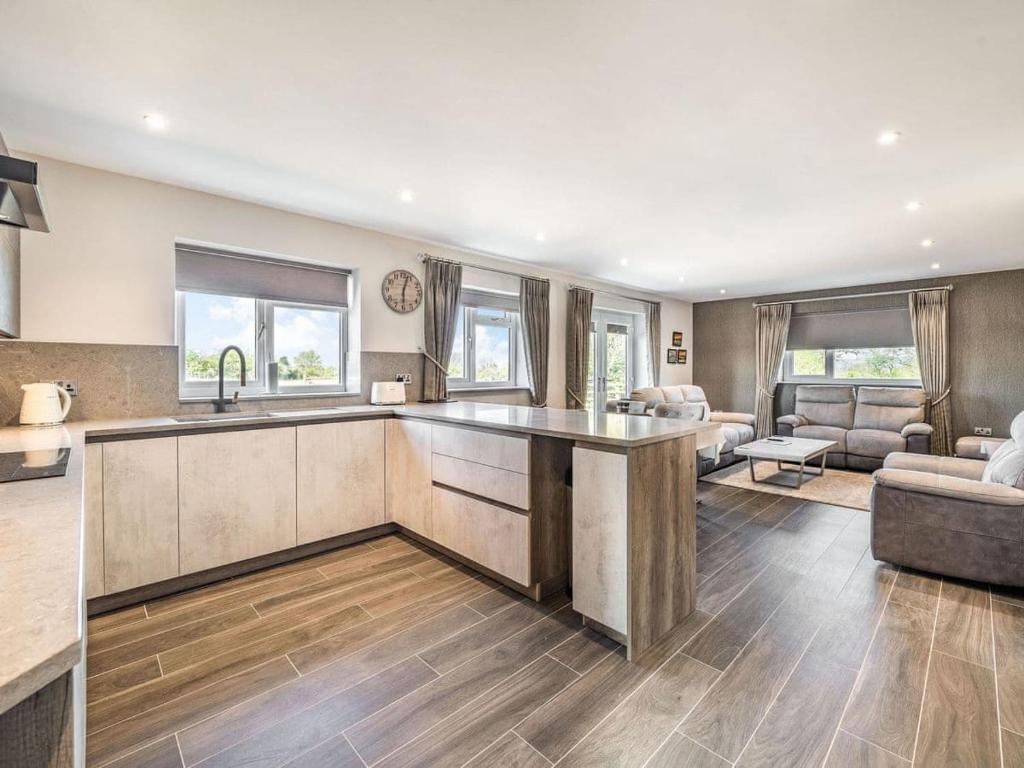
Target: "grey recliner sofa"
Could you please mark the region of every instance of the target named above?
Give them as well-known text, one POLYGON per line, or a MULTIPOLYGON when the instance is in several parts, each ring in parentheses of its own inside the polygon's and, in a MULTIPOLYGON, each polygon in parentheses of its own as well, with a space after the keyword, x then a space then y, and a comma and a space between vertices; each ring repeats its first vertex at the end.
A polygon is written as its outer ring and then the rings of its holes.
POLYGON ((828 453, 828 465, 833 467, 872 470, 882 467, 885 457, 894 452, 930 454, 931 426, 924 423, 926 398, 923 391, 915 388, 895 387, 801 385, 797 387, 795 413, 777 418, 777 435, 836 441, 837 447, 828 453))
POLYGON ((629 398, 634 402, 642 402, 644 412, 653 416, 673 416, 676 406, 693 405, 702 407, 704 411, 702 420, 717 423, 721 426, 724 443, 718 453, 718 464, 711 455, 700 455, 698 462, 698 475, 702 476, 714 470, 734 463, 736 459, 734 452, 735 447, 753 441, 755 432, 755 419, 752 413, 712 411, 702 387, 694 385, 679 385, 675 386, 655 387, 634 389, 629 398))
POLYGON ((884 468, 875 472, 870 505, 872 555, 877 559, 949 576, 1019 587, 1024 585, 1024 412, 1014 418, 1010 437, 986 460, 895 453, 886 458, 884 468))

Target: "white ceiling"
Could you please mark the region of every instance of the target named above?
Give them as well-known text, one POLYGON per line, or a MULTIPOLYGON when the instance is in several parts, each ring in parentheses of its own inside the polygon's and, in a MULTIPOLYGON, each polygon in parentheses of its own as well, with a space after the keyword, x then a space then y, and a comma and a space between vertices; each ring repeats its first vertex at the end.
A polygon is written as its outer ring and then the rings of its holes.
POLYGON ((0 78, 0 126, 13 148, 580 273, 691 299, 827 287, 1024 265, 1024 1, 1012 0, 823 0, 642 2, 615 0, 307 0, 294 4, 265 0, 0 0, 4 49, 0 78), (160 134, 146 130, 140 116, 154 110, 166 116, 170 127, 160 134), (904 135, 896 147, 880 147, 874 137, 888 127, 904 135), (917 215, 903 210, 911 198, 925 202, 917 215), (406 187, 416 193, 412 204, 398 199, 406 187))

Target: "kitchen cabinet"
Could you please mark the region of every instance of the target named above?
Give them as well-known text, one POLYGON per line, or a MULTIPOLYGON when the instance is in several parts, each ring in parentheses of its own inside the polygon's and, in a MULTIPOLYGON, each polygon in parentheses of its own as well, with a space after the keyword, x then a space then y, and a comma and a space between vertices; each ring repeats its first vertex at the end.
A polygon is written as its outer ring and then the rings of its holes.
POLYGON ((103 497, 103 444, 89 444, 85 446, 84 463, 84 554, 86 598, 91 598, 103 595, 105 590, 104 586, 103 497))
POLYGON ((428 538, 432 535, 431 512, 431 424, 423 422, 403 419, 388 419, 386 427, 386 506, 388 519, 428 538))
POLYGON ((178 522, 177 438, 170 437, 104 443, 102 447, 103 572, 104 592, 109 594, 179 576, 178 547, 179 538, 178 522))
POLYGON ((375 420, 327 423, 297 427, 297 543, 303 544, 385 524, 385 420, 375 420))
POLYGON ((181 574, 186 574, 240 561, 296 546, 296 427, 256 429, 179 436, 178 466, 181 574))

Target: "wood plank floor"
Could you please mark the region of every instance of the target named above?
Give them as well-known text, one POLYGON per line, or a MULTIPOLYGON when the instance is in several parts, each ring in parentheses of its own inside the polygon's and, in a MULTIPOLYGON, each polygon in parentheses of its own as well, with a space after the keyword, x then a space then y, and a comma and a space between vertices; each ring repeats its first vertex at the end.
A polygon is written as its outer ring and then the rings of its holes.
POLYGON ((119 768, 445 766, 549 768, 595 766, 1024 766, 1024 594, 903 571, 870 558, 868 515, 860 511, 701 483, 698 513, 698 611, 636 663, 626 663, 622 647, 584 627, 564 594, 537 605, 405 538, 389 536, 89 620, 87 765, 119 768))

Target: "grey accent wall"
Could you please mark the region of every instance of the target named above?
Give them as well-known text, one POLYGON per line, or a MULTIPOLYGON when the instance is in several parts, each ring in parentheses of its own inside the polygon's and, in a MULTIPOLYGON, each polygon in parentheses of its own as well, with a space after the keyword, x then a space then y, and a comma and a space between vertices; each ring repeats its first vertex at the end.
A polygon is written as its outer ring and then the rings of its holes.
MULTIPOLYGON (((1024 269, 891 283, 864 285, 840 289, 697 303, 693 305, 694 341, 701 354, 694 356, 694 383, 703 387, 714 409, 752 411, 754 406, 754 326, 753 301, 807 299, 824 295, 906 289, 953 284, 950 305, 951 380, 954 429, 957 435, 970 434, 975 426, 990 426, 996 435, 1007 436, 1010 420, 1024 409, 1024 269)), ((775 403, 776 416, 793 412, 796 385, 782 384, 777 392, 775 403)), ((837 310, 857 301, 837 302, 837 310)))
MULTIPOLYGON (((20 409, 22 384, 57 379, 74 379, 78 384, 79 394, 72 402, 68 420, 110 419, 212 412, 211 404, 204 402, 179 403, 177 382, 177 348, 173 346, 123 345, 0 341, 0 425, 17 424, 20 409)), ((362 404, 369 402, 370 384, 376 380, 393 380, 397 373, 412 373, 413 382, 407 388, 407 399, 413 402, 422 398, 423 355, 419 353, 363 352, 360 357, 361 394, 355 396, 268 400, 247 400, 240 403, 241 410, 276 410, 362 404)), ((528 395, 520 390, 487 394, 467 393, 458 399, 529 405, 528 395)))
POLYGON ((20 229, 6 225, 0 225, 0 337, 17 338, 20 334, 20 229))

